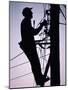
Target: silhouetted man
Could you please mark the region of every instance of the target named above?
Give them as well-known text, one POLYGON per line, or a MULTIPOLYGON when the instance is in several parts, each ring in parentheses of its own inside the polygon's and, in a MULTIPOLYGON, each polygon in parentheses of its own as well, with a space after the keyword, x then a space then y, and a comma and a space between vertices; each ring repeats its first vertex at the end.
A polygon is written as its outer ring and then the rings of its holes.
POLYGON ((41 72, 41 68, 39 60, 36 49, 36 43, 35 45, 34 35, 37 35, 40 31, 42 28, 44 24, 44 20, 41 24, 40 22, 40 26, 36 29, 34 29, 31 25, 31 20, 33 16, 32 17, 32 13, 31 8, 25 7, 27 8, 24 8, 22 13, 24 17, 23 21, 21 23, 21 37, 22 39, 20 43, 19 43, 21 48, 25 53, 29 60, 31 65, 32 71, 34 75, 35 80, 37 85, 39 85, 43 86, 44 81, 47 81, 47 79, 44 79, 44 77, 41 72))

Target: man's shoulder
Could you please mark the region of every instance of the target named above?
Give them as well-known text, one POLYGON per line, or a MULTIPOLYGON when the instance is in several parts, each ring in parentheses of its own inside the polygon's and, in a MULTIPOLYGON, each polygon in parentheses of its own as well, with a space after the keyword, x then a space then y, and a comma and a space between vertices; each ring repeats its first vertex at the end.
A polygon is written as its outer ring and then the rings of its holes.
POLYGON ((22 24, 24 24, 28 22, 26 19, 23 19, 21 23, 22 24))

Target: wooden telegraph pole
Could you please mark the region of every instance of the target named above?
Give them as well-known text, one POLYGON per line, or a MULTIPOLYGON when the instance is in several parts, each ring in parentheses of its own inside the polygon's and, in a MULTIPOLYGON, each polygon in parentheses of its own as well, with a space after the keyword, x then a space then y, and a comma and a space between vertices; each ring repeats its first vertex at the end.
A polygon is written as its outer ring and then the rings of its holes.
POLYGON ((50 50, 51 52, 50 58, 51 62, 50 60, 51 72, 51 86, 56 86, 60 85, 60 65, 59 60, 60 62, 59 57, 59 5, 55 5, 51 4, 50 17, 51 15, 51 21, 50 25, 51 25, 50 30, 50 34, 51 44, 51 48, 50 50))

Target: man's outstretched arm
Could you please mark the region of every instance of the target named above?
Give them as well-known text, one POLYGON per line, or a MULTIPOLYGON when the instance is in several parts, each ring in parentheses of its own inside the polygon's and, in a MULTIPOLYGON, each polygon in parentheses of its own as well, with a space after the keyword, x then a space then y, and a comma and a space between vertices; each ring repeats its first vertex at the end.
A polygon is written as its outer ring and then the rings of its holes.
POLYGON ((36 35, 41 31, 42 27, 47 25, 47 21, 45 19, 42 23, 41 22, 39 27, 35 29, 32 27, 33 35, 36 35))
POLYGON ((37 35, 41 30, 43 26, 44 25, 39 24, 41 25, 37 28, 36 29, 32 28, 33 34, 33 35, 37 35))

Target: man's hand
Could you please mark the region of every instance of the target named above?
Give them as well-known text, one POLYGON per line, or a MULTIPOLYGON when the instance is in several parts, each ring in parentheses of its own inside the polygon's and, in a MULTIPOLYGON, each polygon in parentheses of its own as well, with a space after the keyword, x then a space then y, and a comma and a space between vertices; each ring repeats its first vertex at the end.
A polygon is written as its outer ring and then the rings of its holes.
POLYGON ((42 26, 47 26, 47 21, 45 20, 41 23, 39 24, 42 26))

